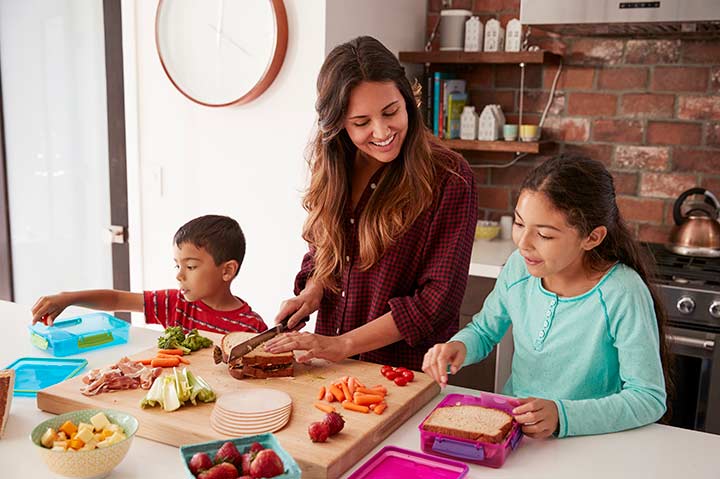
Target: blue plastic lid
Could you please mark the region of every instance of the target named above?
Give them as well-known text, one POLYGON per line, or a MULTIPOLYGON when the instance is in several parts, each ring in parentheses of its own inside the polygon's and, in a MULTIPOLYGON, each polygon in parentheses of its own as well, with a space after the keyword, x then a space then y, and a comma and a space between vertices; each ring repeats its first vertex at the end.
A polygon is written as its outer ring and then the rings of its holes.
POLYGON ((52 326, 47 326, 41 323, 37 323, 29 327, 32 344, 41 350, 45 350, 56 356, 65 356, 95 349, 128 342, 130 324, 105 312, 95 312, 71 318, 56 320, 52 326))
POLYGON ((432 456, 422 453, 393 446, 385 446, 351 475, 348 479, 395 479, 402 478, 425 479, 460 479, 466 476, 469 470, 467 464, 444 458, 432 456))
POLYGON ((67 359, 25 357, 17 360, 4 369, 15 369, 15 376, 14 395, 32 397, 36 395, 37 391, 61 382, 75 376, 83 370, 87 364, 87 360, 81 358, 67 359))

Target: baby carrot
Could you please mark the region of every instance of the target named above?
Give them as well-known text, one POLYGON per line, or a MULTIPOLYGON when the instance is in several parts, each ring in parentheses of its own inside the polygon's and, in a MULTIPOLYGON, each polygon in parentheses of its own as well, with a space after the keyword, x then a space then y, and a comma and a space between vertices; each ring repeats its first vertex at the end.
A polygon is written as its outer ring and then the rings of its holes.
POLYGON ((387 395, 387 390, 384 388, 369 388, 360 387, 356 388, 356 392, 358 392, 368 394, 380 395, 384 396, 387 395))
POLYGON ((321 386, 318 392, 317 398, 318 400, 322 400, 325 396, 325 386, 321 386))
POLYGON ((347 385, 351 397, 353 396, 356 388, 356 378, 351 376, 348 378, 347 385))
POLYGON ((342 402, 344 398, 344 394, 342 390, 337 387, 336 385, 332 384, 330 387, 330 391, 337 401, 342 402))
POLYGON ((171 355, 180 356, 184 355, 184 354, 183 350, 179 349, 160 349, 159 351, 158 349, 158 354, 167 354, 171 355))
POLYGON ((346 383, 344 382, 340 385, 343 392, 344 397, 348 400, 352 400, 353 398, 346 383))
POLYGON ((335 408, 333 406, 318 402, 315 402, 314 405, 316 408, 326 413, 335 412, 335 408))
POLYGON ((179 365, 180 362, 178 357, 172 358, 168 358, 156 357, 151 360, 151 367, 175 367, 179 365))
POLYGON ((374 413, 379 415, 380 414, 386 409, 387 405, 387 403, 383 402, 376 405, 373 410, 374 413))
POLYGON ((171 355, 162 353, 158 353, 156 357, 158 358, 175 359, 179 360, 180 363, 186 364, 190 364, 189 360, 183 357, 175 355, 171 355))
POLYGON ((383 402, 384 396, 380 395, 360 394, 356 393, 353 402, 358 405, 366 405, 383 402))
POLYGON ((346 400, 341 403, 344 409, 365 413, 369 413, 369 409, 367 406, 357 405, 350 401, 346 400))
POLYGON ((330 390, 329 386, 326 390, 325 395, 325 400, 329 402, 332 402, 336 400, 335 397, 330 390))
POLYGON ((139 362, 144 365, 150 365, 152 360, 152 358, 147 358, 149 359, 141 359, 136 361, 139 362))

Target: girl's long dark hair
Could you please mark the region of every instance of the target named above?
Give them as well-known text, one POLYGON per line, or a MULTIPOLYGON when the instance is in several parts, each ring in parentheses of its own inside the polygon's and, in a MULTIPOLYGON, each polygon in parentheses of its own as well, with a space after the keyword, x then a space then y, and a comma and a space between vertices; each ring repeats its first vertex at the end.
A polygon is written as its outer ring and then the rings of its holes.
MULTIPOLYGON (((613 178, 601 162, 580 156, 563 155, 552 158, 537 166, 524 181, 521 190, 526 190, 544 193, 555 207, 566 215, 568 224, 577 229, 581 236, 588 236, 597 226, 606 226, 608 236, 598 245, 584 255, 585 266, 594 271, 605 271, 610 264, 620 262, 635 270, 647 286, 651 294, 658 325, 660 342, 659 347, 668 400, 673 396, 674 388, 670 373, 671 363, 665 333, 667 316, 660 299, 651 281, 654 276, 653 264, 646 250, 639 245, 628 228, 620 213, 617 205, 613 178)), ((671 414, 669 400, 668 409, 662 420, 667 421, 671 414)))

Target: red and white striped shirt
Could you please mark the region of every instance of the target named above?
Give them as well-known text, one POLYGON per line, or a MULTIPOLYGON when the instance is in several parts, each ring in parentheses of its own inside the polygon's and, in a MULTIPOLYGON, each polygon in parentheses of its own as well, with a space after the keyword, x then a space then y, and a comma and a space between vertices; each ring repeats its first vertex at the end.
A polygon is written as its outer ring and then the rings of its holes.
POLYGON ((187 302, 179 291, 171 288, 170 290, 144 291, 144 310, 146 323, 160 324, 166 327, 181 325, 185 331, 195 328, 202 330, 219 333, 226 333, 232 331, 254 332, 255 333, 267 330, 267 326, 259 315, 253 311, 247 303, 241 300, 244 304, 239 308, 228 311, 215 310, 201 301, 187 302))

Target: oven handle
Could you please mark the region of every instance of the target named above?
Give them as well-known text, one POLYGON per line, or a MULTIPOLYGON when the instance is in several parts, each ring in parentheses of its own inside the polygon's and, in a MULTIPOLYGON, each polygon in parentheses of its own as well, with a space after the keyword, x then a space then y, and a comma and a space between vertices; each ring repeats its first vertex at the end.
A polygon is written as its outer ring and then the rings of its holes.
POLYGON ((706 339, 698 339, 685 336, 666 334, 666 338, 669 343, 674 344, 681 346, 685 346, 694 348, 699 349, 703 349, 713 351, 715 346, 715 341, 706 339))

